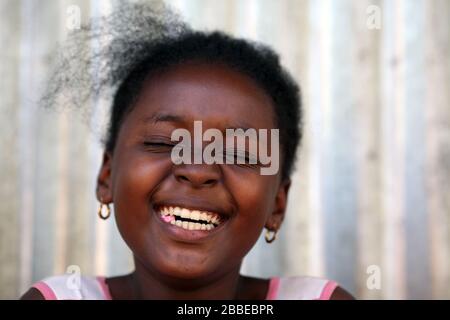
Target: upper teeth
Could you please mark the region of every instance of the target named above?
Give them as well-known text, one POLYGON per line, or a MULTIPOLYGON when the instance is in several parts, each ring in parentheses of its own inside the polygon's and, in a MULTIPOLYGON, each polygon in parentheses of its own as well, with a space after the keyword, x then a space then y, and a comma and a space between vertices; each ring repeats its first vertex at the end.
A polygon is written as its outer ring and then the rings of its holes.
POLYGON ((160 213, 163 215, 170 215, 179 216, 183 218, 187 218, 193 220, 207 222, 205 223, 219 224, 220 220, 218 214, 206 211, 192 210, 185 208, 175 207, 169 206, 165 206, 160 209, 160 213))

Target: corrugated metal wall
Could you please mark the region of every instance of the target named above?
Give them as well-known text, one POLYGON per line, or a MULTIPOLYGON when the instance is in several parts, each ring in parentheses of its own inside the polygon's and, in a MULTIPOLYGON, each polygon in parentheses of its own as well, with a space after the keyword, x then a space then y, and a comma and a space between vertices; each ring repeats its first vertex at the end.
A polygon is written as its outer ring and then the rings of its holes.
MULTIPOLYGON (((198 0, 172 0, 167 2, 175 6, 194 27, 225 30, 237 35, 263 41, 279 51, 284 63, 300 82, 303 89, 305 112, 305 139, 290 194, 288 215, 277 241, 269 246, 260 240, 245 261, 242 272, 259 276, 284 275, 316 275, 335 279, 359 298, 450 298, 450 0, 403 0, 393 1, 345 0, 315 1, 281 0, 214 1, 198 0), (381 288, 371 290, 367 285, 371 270, 380 271, 381 288)), ((63 273, 69 265, 78 265, 84 273, 111 275, 130 271, 132 267, 130 256, 112 221, 98 221, 94 194, 95 178, 100 162, 101 149, 94 136, 73 113, 44 112, 35 105, 49 62, 49 53, 67 33, 68 5, 79 5, 83 22, 93 15, 110 10, 118 2, 0 0, 0 180, 0 298, 15 298, 34 281, 49 275, 63 273)))

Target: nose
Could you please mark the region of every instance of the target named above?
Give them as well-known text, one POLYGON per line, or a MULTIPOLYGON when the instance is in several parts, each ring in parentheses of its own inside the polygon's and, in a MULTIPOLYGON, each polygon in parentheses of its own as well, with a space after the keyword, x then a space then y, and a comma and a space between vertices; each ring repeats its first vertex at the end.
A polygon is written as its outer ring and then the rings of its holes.
POLYGON ((217 184, 221 177, 221 170, 218 165, 214 164, 182 164, 178 165, 173 165, 173 173, 177 181, 181 183, 189 184, 193 187, 197 188, 204 187, 211 187, 217 184))

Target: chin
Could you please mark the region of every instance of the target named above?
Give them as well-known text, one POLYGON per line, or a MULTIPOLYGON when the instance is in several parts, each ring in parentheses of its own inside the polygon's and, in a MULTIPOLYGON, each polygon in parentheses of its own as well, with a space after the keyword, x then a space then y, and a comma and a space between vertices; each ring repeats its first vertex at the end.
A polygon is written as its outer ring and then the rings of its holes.
POLYGON ((187 261, 184 259, 173 261, 168 261, 164 263, 159 271, 169 277, 188 280, 203 279, 208 277, 215 273, 219 269, 218 265, 215 269, 213 266, 205 265, 204 261, 203 259, 203 263, 199 260, 195 261, 194 259, 187 259, 190 261, 187 261))
POLYGON ((144 267, 149 270, 153 270, 158 274, 169 279, 188 280, 204 279, 212 275, 220 269, 220 265, 213 266, 210 262, 208 258, 203 255, 195 254, 186 250, 181 249, 179 250, 170 250, 170 253, 166 251, 164 252, 157 252, 149 253, 145 260, 139 260, 144 263, 144 267))

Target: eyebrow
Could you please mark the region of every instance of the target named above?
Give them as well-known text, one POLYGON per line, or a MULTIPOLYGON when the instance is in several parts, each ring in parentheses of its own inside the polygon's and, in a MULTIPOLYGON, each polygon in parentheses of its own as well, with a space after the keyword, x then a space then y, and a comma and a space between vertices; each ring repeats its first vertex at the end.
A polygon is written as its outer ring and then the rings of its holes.
POLYGON ((142 122, 144 123, 148 123, 155 124, 161 122, 170 122, 181 123, 186 122, 186 119, 181 116, 171 114, 167 114, 157 113, 143 119, 142 122))
MULTIPOLYGON (((147 117, 146 117, 141 121, 146 124, 151 123, 149 124, 154 124, 162 122, 181 123, 187 123, 189 122, 185 117, 173 114, 160 113, 156 113, 152 115, 147 117)), ((245 131, 253 127, 248 124, 244 122, 240 122, 235 125, 236 126, 231 126, 227 125, 224 129, 223 132, 227 129, 242 129, 245 131)))

